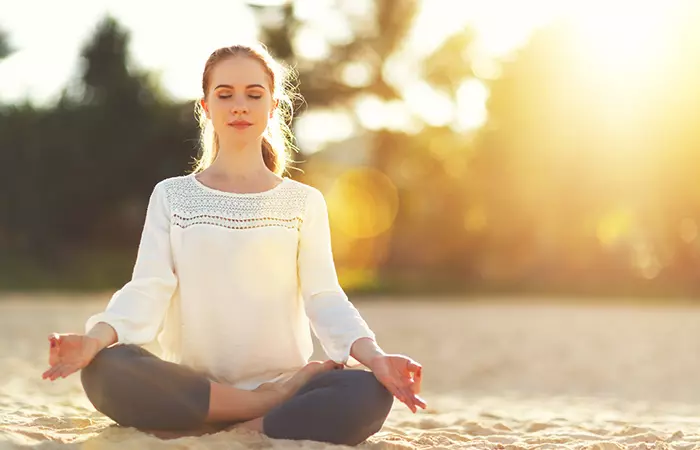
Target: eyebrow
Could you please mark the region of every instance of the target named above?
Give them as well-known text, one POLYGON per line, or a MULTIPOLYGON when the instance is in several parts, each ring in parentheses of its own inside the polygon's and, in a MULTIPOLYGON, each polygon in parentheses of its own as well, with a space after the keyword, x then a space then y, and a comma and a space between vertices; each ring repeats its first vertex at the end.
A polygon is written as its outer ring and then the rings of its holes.
MULTIPOLYGON (((226 84, 221 84, 217 86, 216 85, 215 90, 221 88, 225 88, 229 89, 234 90, 233 86, 226 84)), ((254 88, 258 88, 265 89, 265 87, 259 84, 253 84, 246 86, 246 89, 254 88)))

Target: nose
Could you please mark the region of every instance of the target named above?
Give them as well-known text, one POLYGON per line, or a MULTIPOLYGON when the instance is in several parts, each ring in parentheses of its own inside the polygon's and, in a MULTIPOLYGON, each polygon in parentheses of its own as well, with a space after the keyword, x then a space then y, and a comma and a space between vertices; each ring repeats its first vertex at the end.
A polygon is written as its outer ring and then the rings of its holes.
POLYGON ((235 115, 245 114, 248 113, 248 107, 244 101, 239 100, 234 103, 231 108, 231 113, 235 115))

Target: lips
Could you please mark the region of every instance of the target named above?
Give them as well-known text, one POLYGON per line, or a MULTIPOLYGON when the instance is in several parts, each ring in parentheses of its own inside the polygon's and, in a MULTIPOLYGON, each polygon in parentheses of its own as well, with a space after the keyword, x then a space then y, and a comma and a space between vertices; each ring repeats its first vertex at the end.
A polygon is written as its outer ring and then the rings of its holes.
POLYGON ((253 124, 252 123, 242 120, 233 120, 235 121, 228 122, 227 125, 237 129, 245 129, 251 126, 253 124))

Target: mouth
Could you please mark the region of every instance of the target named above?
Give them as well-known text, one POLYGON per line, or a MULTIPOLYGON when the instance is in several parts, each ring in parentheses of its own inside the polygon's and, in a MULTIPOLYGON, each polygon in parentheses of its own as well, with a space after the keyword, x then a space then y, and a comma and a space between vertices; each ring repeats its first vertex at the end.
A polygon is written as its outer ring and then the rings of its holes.
POLYGON ((245 129, 253 125, 252 124, 252 123, 242 120, 237 120, 226 123, 229 126, 238 129, 245 129))

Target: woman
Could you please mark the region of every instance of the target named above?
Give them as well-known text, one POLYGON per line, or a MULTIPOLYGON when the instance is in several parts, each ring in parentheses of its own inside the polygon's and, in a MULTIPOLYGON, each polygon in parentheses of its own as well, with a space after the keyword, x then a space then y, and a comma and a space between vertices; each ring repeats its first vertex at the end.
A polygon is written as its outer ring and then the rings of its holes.
POLYGON ((203 97, 197 106, 202 127, 203 154, 192 174, 166 179, 156 185, 151 195, 132 279, 112 297, 105 311, 88 319, 85 334, 51 334, 49 366, 43 377, 52 381, 80 370, 84 390, 95 408, 122 425, 147 430, 196 430, 208 424, 236 424, 274 438, 314 440, 355 446, 380 429, 390 410, 394 395, 414 412, 426 405, 420 398, 421 366, 406 356, 387 354, 375 343, 375 336, 339 286, 331 249, 327 209, 323 195, 313 187, 282 177, 288 158, 286 138, 292 136, 284 121, 292 109, 281 67, 262 47, 234 46, 215 50, 208 59, 203 72, 203 97), (310 324, 331 361, 307 363, 313 351, 310 324), (157 339, 163 352, 160 358, 140 347, 157 339), (353 358, 371 370, 341 370, 353 358))

